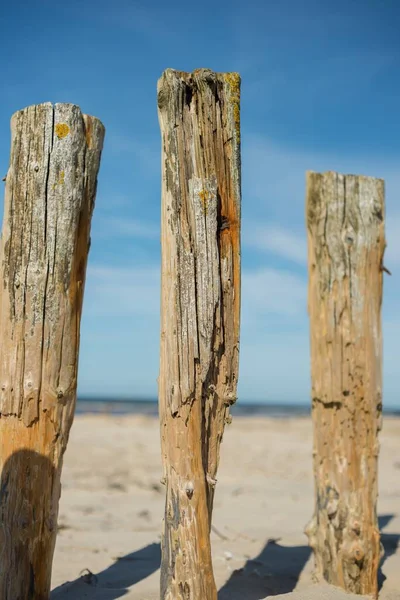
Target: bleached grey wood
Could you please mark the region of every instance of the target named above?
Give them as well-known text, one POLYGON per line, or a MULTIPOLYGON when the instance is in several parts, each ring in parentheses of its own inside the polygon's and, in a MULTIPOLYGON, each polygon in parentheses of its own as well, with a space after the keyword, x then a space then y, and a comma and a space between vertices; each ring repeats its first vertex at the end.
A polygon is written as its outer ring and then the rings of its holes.
POLYGON ((161 353, 159 386, 162 450, 166 488, 166 506, 162 547, 161 600, 184 599, 215 600, 217 596, 211 561, 210 534, 212 508, 221 441, 230 406, 236 399, 238 372, 240 293, 240 77, 234 73, 223 74, 201 69, 190 74, 167 69, 158 83, 158 106, 163 148, 162 171, 162 276, 161 353))
POLYGON ((99 120, 81 113, 76 105, 47 103, 29 107, 14 114, 11 123, 12 136, 10 165, 6 178, 4 215, 0 253, 1 274, 3 283, 0 294, 0 461, 2 493, 0 497, 0 596, 3 600, 46 600, 49 594, 52 559, 56 535, 61 466, 75 409, 79 345, 79 335, 92 212, 94 207, 97 177, 105 129, 99 120))
POLYGON ((317 576, 354 593, 378 595, 378 569, 381 551, 376 506, 378 492, 377 467, 379 449, 378 436, 381 425, 382 397, 382 351, 381 318, 383 256, 385 247, 384 220, 384 182, 377 178, 329 173, 307 173, 307 215, 309 262, 309 308, 311 327, 312 410, 314 430, 314 471, 316 495, 314 516, 307 528, 310 544, 314 551, 317 576))

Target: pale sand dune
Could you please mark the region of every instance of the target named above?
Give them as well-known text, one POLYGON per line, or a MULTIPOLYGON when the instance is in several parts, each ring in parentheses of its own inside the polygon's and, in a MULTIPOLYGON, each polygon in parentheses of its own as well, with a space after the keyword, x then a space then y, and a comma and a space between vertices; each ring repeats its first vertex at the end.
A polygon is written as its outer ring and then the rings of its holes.
MULTIPOLYGON (((78 416, 74 423, 65 461, 59 522, 60 528, 54 562, 52 600, 114 600, 121 597, 130 600, 155 600, 159 598, 158 589, 160 552, 159 535, 164 505, 164 490, 160 483, 161 472, 158 421, 148 417, 78 416), (79 575, 87 568, 96 576, 79 575)), ((309 419, 286 420, 234 418, 232 425, 227 428, 222 448, 214 515, 216 532, 212 532, 214 567, 221 600, 260 600, 268 596, 298 600, 344 600, 352 597, 330 587, 312 585, 312 560, 303 529, 312 512, 313 496, 311 457, 311 423, 309 419)), ((400 600, 400 505, 400 419, 386 418, 381 438, 380 491, 379 512, 386 554, 382 569, 383 584, 380 596, 382 600, 400 600)))

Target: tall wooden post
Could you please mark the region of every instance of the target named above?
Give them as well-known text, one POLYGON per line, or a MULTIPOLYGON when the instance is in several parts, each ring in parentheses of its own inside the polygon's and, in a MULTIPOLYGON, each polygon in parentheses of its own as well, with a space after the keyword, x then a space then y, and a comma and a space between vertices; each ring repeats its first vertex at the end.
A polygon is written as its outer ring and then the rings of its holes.
POLYGON ((202 68, 190 74, 168 69, 158 82, 158 106, 162 140, 162 270, 161 353, 159 387, 162 452, 166 490, 166 504, 162 547, 161 596, 162 600, 216 600, 217 594, 213 576, 209 535, 219 453, 225 423, 230 419, 229 406, 235 402, 238 373, 240 294, 240 79, 237 73, 218 74, 202 68))
POLYGON ((97 119, 84 115, 75 105, 46 103, 24 109, 14 115, 11 122, 12 142, 10 166, 6 178, 4 217, 1 243, 0 340, 0 467, 1 471, 0 516, 0 597, 4 600, 47 600, 49 595, 52 560, 56 536, 61 467, 75 408, 80 324, 91 221, 104 131, 102 124, 97 119))
POLYGON ((331 172, 320 174, 307 173, 307 215, 309 262, 309 310, 311 326, 312 404, 314 439, 315 514, 306 531, 315 555, 316 575, 353 593, 377 595, 377 575, 381 552, 376 508, 377 486, 378 433, 381 427, 382 395, 382 344, 381 333, 382 263, 385 245, 384 226, 384 181, 373 178, 349 175, 345 176, 331 172))

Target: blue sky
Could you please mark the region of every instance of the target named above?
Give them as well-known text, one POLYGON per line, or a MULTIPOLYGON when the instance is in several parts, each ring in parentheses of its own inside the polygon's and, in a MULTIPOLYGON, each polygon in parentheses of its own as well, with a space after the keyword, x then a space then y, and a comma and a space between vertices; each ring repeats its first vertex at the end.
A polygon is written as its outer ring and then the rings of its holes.
POLYGON ((177 1, 83 0, 23 2, 16 0, 3 9, 0 25, 1 72, 0 141, 0 169, 7 170, 10 146, 9 119, 15 110, 41 102, 71 102, 104 121, 106 133, 93 226, 82 327, 79 394, 118 397, 156 397, 157 390, 159 330, 160 212, 160 138, 156 106, 156 81, 166 67, 184 70, 206 67, 219 71, 239 71, 242 77, 242 275, 243 279, 241 353, 239 395, 241 401, 307 402, 309 398, 309 344, 308 339, 306 245, 304 218, 305 170, 332 170, 382 177, 386 182, 388 248, 385 263, 394 275, 384 279, 384 396, 386 405, 399 405, 400 297, 400 118, 400 44, 399 40, 400 4, 397 0, 310 0, 190 2, 177 1))

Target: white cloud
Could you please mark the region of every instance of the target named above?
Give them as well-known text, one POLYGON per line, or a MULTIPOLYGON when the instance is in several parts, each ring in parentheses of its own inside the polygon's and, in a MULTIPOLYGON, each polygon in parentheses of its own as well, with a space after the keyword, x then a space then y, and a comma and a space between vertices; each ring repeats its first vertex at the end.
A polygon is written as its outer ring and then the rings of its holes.
POLYGON ((97 234, 98 236, 103 238, 114 237, 125 237, 138 239, 157 240, 160 235, 159 226, 151 222, 127 217, 101 217, 96 220, 97 234))
MULTIPOLYGON (((325 155, 282 148, 260 137, 244 139, 243 170, 243 246, 270 254, 269 264, 259 268, 250 268, 248 259, 242 271, 242 311, 240 377, 240 396, 248 400, 257 399, 307 401, 309 396, 309 346, 308 335, 306 255, 306 229, 304 220, 305 170, 350 172, 382 177, 386 180, 387 202, 386 222, 388 245, 385 263, 389 269, 400 263, 400 213, 397 200, 400 189, 400 177, 397 164, 380 158, 325 155), (274 255, 293 262, 293 270, 275 268, 274 255), (296 275, 302 266, 303 276, 296 275)), ((96 330, 94 323, 102 317, 108 328, 104 336, 113 335, 112 341, 103 342, 101 363, 107 372, 107 360, 117 362, 114 371, 122 380, 127 367, 119 369, 120 359, 106 356, 113 354, 112 348, 121 344, 129 350, 130 338, 126 332, 128 328, 140 351, 136 351, 135 367, 139 374, 132 377, 133 384, 140 379, 139 390, 154 389, 159 354, 160 270, 158 263, 152 263, 146 268, 115 268, 99 265, 89 266, 84 312, 87 332, 96 330)), ((391 403, 397 402, 397 368, 395 359, 399 352, 399 326, 392 326, 397 314, 399 286, 393 268, 393 277, 385 279, 384 302, 385 394, 391 403)), ((102 221, 102 227, 111 229, 118 235, 155 239, 156 231, 150 221, 114 218, 102 221)), ((91 355, 88 341, 87 362, 91 355)))
POLYGON ((303 331, 283 331, 275 332, 265 328, 257 337, 246 335, 242 336, 240 351, 239 381, 238 392, 239 401, 257 401, 307 403, 310 397, 310 355, 308 329, 304 327, 303 331))
MULTIPOLYGON (((88 271, 86 288, 85 309, 89 315, 115 315, 120 316, 138 314, 159 314, 160 296, 160 270, 157 265, 152 264, 147 267, 133 268, 112 267, 99 265, 89 266, 88 271)), ((304 315, 306 308, 307 285, 306 280, 287 271, 266 268, 257 270, 243 270, 242 277, 242 312, 249 317, 256 318, 260 316, 277 315, 289 316, 304 315)))
MULTIPOLYGON (((132 384, 132 395, 143 394, 155 395, 159 353, 160 272, 159 265, 152 264, 145 268, 117 268, 101 265, 89 265, 86 288, 82 340, 80 388, 82 393, 127 394, 127 386, 132 384), (100 375, 99 363, 107 374, 111 368, 113 375, 111 380, 100 375), (98 322, 103 321, 100 334, 98 322)), ((307 381, 308 373, 306 369, 299 368, 299 364, 307 366, 308 348, 307 333, 299 332, 299 326, 306 325, 306 281, 290 272, 272 269, 244 270, 242 274, 242 302, 241 389, 248 400, 267 398, 271 400, 290 399, 295 391, 307 381), (289 328, 286 332, 273 331, 275 322, 286 323, 289 328), (290 382, 282 386, 282 380, 287 369, 293 370, 290 382)), ((304 400, 304 393, 296 400, 304 400)))
POLYGON ((243 237, 244 244, 255 249, 269 252, 301 265, 307 264, 307 248, 305 231, 303 236, 294 232, 279 225, 272 224, 270 225, 247 225, 244 229, 245 233, 243 237))
POLYGON ((246 269, 242 275, 242 321, 246 322, 273 315, 283 315, 288 317, 292 317, 305 314, 307 307, 307 284, 306 280, 286 271, 276 269, 266 268, 252 271, 246 269))
POLYGON ((400 264, 400 214, 396 214, 386 219, 386 229, 387 247, 385 253, 385 264, 390 271, 391 266, 400 264))
POLYGON ((243 195, 256 202, 247 201, 243 205, 243 222, 248 218, 254 221, 254 214, 247 218, 246 211, 250 205, 252 211, 261 212, 275 222, 280 222, 285 228, 291 223, 301 224, 305 227, 304 209, 305 205, 305 175, 307 170, 322 171, 334 170, 343 173, 352 173, 383 178, 386 184, 387 212, 387 222, 399 213, 398 206, 398 199, 400 192, 400 173, 398 167, 400 156, 390 160, 380 156, 346 154, 344 151, 339 153, 303 151, 282 146, 265 137, 257 135, 243 135, 243 195))
POLYGON ((146 140, 138 139, 115 132, 110 132, 108 135, 107 142, 109 150, 114 154, 120 155, 123 154, 129 154, 133 156, 137 166, 141 166, 148 173, 154 176, 159 176, 160 172, 160 157, 161 147, 160 143, 156 142, 152 143, 146 140))
POLYGON ((113 191, 109 193, 101 188, 97 194, 96 199, 96 208, 94 213, 94 217, 95 221, 99 218, 98 215, 100 210, 106 212, 106 211, 111 212, 112 210, 114 213, 117 209, 122 212, 126 209, 131 206, 132 202, 132 198, 128 195, 117 193, 113 191))
POLYGON ((385 259, 386 268, 400 264, 400 210, 399 206, 400 186, 399 157, 389 160, 378 155, 355 156, 343 153, 318 153, 298 151, 284 148, 261 136, 243 136, 243 195, 246 200, 243 204, 242 226, 243 230, 243 243, 249 246, 270 252, 300 264, 307 262, 305 212, 305 175, 307 170, 324 171, 333 170, 343 173, 353 173, 382 178, 385 182, 386 212, 385 224, 386 228, 387 247, 385 259))
POLYGON ((129 268, 102 266, 93 266, 89 265, 88 269, 85 298, 85 312, 88 317, 97 316, 158 316, 159 312, 160 288, 160 276, 159 269, 152 265, 146 268, 129 268))

